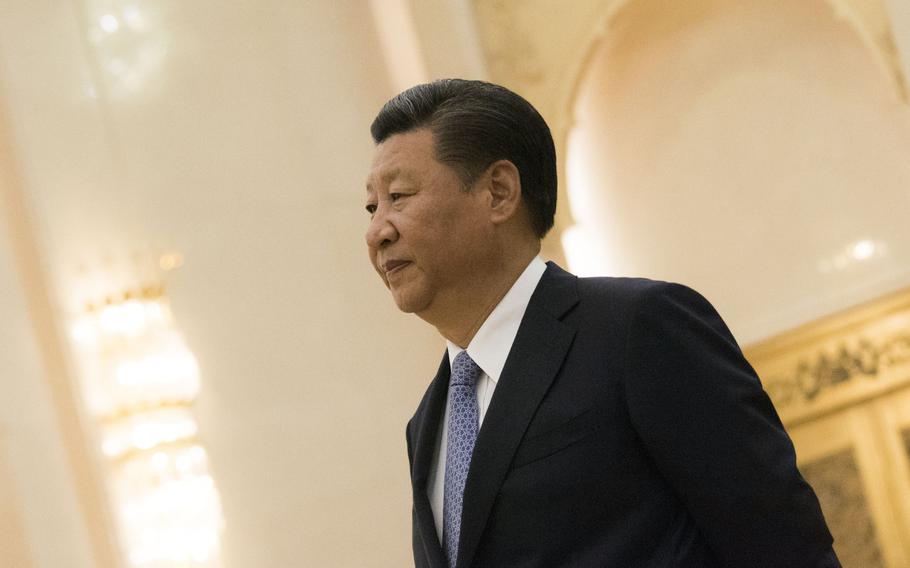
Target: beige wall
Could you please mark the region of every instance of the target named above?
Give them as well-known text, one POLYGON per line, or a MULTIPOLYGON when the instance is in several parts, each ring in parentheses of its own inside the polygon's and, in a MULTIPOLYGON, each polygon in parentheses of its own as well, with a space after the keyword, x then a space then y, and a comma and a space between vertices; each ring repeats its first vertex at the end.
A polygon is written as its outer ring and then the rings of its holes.
POLYGON ((21 515, 21 509, 16 492, 17 484, 10 473, 8 464, 4 461, 8 458, 9 453, 4 442, 5 435, 0 431, 0 565, 27 568, 32 566, 21 515))
MULTIPOLYGON (((94 487, 79 475, 87 470, 73 467, 68 455, 81 455, 84 459, 92 452, 78 436, 80 430, 61 419, 56 402, 72 392, 62 375, 52 373, 53 363, 59 363, 60 357, 48 357, 53 353, 59 354, 59 342, 46 315, 52 311, 40 275, 42 264, 28 230, 32 218, 22 198, 22 178, 4 107, 0 109, 0 315, 4 324, 0 327, 0 475, 0 534, 0 565, 17 567, 67 565, 75 568, 92 566, 90 538, 91 512, 80 514, 81 503, 94 498, 96 512, 106 506, 93 491, 94 487), (56 392, 51 383, 65 386, 56 392)), ((71 400, 66 409, 71 418, 78 410, 71 400)))
MULTIPOLYGON (((174 315, 201 366, 202 392, 196 410, 227 520, 223 543, 225 566, 400 566, 410 558, 410 502, 403 428, 437 365, 442 346, 432 330, 397 312, 367 260, 362 235, 366 227, 363 184, 372 151, 367 126, 383 101, 392 95, 367 2, 268 2, 138 3, 149 24, 144 32, 95 44, 89 38, 101 15, 126 3, 5 3, 0 18, 0 81, 24 182, 22 187, 62 326, 85 299, 86 279, 129 280, 133 253, 175 249, 185 254, 185 265, 169 279, 174 315), (137 73, 116 75, 118 65, 137 73)), ((71 466, 25 427, 39 420, 42 434, 53 433, 54 418, 36 405, 6 415, 4 463, 14 463, 29 545, 36 567, 91 566, 73 491, 71 466), (59 503, 59 518, 50 517, 46 500, 59 503)), ((42 379, 36 354, 6 342, 0 375, 5 392, 42 379), (36 365, 26 377, 17 370, 36 365)), ((15 264, 4 262, 1 299, 13 298, 4 313, 3 335, 27 343, 27 322, 15 300, 15 264)), ((34 395, 46 406, 47 393, 34 395)))

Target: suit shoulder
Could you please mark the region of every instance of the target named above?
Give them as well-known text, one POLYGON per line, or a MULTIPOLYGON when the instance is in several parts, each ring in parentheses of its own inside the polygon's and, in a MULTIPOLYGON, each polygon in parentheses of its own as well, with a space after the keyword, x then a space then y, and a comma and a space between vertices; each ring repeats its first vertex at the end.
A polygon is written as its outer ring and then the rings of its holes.
POLYGON ((623 277, 588 277, 578 279, 577 289, 580 303, 587 307, 582 310, 590 310, 596 313, 607 312, 620 319, 637 319, 639 314, 654 312, 659 313, 664 312, 667 306, 692 306, 698 311, 715 312, 714 308, 708 300, 697 291, 683 284, 645 278, 623 277))
POLYGON ((620 299, 626 299, 632 301, 639 301, 643 298, 658 296, 680 294, 701 296, 698 292, 683 284, 672 282, 636 277, 583 277, 578 279, 578 289, 582 297, 599 296, 610 296, 620 299))

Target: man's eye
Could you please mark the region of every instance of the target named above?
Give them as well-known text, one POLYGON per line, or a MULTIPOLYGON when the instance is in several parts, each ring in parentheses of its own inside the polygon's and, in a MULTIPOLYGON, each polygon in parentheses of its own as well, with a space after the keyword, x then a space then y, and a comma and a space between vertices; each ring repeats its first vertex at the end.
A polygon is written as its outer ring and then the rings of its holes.
POLYGON ((377 205, 375 204, 369 203, 371 204, 367 204, 365 208, 367 212, 371 215, 373 215, 377 209, 377 205))
POLYGON ((390 201, 394 202, 399 200, 407 196, 407 194, 399 193, 390 193, 389 196, 390 201))

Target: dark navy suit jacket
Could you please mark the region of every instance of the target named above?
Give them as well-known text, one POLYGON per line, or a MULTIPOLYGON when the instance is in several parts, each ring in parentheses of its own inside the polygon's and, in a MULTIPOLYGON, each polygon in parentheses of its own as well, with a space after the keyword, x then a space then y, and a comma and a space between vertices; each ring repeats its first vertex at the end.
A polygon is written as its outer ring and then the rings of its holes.
MULTIPOLYGON (((720 317, 704 298, 684 286, 640 279, 575 277, 550 263, 529 304, 477 438, 465 490, 458 567, 735 567, 839 567, 816 496, 796 469, 794 448, 761 384, 720 317)), ((413 494, 413 552, 417 567, 445 568, 445 561, 436 532, 427 492, 428 477, 446 402, 450 366, 446 356, 406 430, 413 494)))

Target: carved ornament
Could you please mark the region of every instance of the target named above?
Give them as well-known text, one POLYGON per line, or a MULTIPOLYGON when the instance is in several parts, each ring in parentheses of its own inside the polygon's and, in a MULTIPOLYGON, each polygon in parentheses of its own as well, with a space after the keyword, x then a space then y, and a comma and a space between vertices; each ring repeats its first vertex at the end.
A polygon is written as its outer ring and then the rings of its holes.
POLYGON ((745 351, 747 357, 756 369, 766 390, 785 423, 792 424, 865 401, 903 387, 910 387, 910 288, 804 326, 749 347, 745 351))

